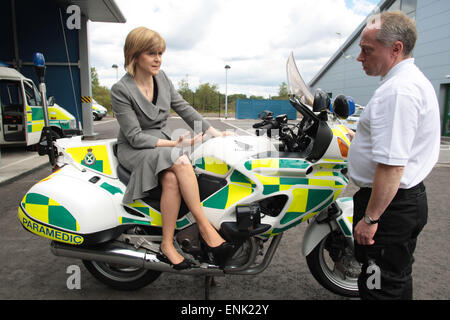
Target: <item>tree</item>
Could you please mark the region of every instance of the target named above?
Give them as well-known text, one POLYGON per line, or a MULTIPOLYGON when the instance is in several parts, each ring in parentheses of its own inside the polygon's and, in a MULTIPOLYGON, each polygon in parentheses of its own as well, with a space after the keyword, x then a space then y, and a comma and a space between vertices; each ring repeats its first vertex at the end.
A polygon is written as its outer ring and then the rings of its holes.
POLYGON ((217 112, 219 107, 219 95, 218 86, 215 84, 204 83, 199 86, 195 92, 195 106, 199 111, 204 112, 217 112))
POLYGON ((279 89, 278 96, 273 96, 272 99, 275 100, 285 100, 289 98, 289 95, 287 85, 285 82, 282 82, 279 87, 279 89))
POLYGON ((288 98, 289 94, 287 86, 288 85, 284 82, 283 81, 279 87, 279 97, 282 98, 288 98))
POLYGON ((178 92, 180 93, 184 100, 186 100, 190 105, 194 106, 194 93, 189 87, 188 79, 184 78, 178 82, 178 86, 179 86, 178 92))
POLYGON ((91 67, 90 72, 91 70, 91 77, 92 95, 95 100, 101 105, 108 109, 108 113, 112 111, 110 90, 106 87, 105 86, 101 86, 99 81, 98 74, 95 68, 96 67, 91 67))

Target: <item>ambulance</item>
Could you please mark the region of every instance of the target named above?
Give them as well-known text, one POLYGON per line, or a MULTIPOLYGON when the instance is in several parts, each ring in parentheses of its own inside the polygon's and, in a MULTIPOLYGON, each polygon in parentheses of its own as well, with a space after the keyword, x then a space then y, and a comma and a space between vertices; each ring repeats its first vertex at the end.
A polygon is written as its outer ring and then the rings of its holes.
MULTIPOLYGON (((15 69, 0 66, 0 145, 20 145, 29 146, 37 144, 43 139, 42 134, 42 130, 44 126, 44 116, 40 94, 33 81, 25 77, 15 69)), ((50 124, 53 136, 57 138, 64 137, 69 132, 76 132, 76 120, 74 116, 66 110, 55 103, 54 97, 49 97, 48 102, 48 108, 50 124)))

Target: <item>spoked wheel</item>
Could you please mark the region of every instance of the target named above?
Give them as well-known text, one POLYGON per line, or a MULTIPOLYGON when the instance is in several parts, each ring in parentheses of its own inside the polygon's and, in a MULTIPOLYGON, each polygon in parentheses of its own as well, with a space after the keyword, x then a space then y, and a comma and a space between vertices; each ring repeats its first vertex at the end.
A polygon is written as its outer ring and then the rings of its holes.
POLYGON ((157 271, 149 270, 143 268, 129 267, 101 262, 83 260, 83 263, 90 273, 101 282, 117 290, 136 290, 146 286, 156 280, 160 276, 161 272, 157 271))
POLYGON ((337 244, 334 242, 335 238, 335 234, 331 233, 322 240, 306 258, 308 266, 315 279, 325 288, 337 294, 348 297, 359 297, 357 281, 358 276, 361 270, 361 265, 355 260, 352 249, 346 244, 345 240, 337 244))

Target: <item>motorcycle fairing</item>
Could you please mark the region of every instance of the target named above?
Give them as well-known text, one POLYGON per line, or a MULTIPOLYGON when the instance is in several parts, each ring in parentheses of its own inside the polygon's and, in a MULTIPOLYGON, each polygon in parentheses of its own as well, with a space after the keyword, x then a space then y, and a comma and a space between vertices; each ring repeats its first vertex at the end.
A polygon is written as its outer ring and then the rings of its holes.
POLYGON ((345 197, 337 199, 336 198, 336 203, 342 211, 342 215, 338 217, 337 221, 345 237, 354 239, 353 238, 352 230, 353 226, 353 198, 351 197, 345 197))
MULTIPOLYGON (((284 169, 284 174, 289 176, 280 176, 280 173, 275 170, 277 162, 282 162, 289 159, 266 159, 262 162, 276 164, 271 170, 264 166, 264 175, 256 173, 254 174, 262 185, 262 194, 273 196, 283 194, 287 195, 288 201, 277 217, 263 217, 260 222, 270 224, 274 227, 266 233, 261 236, 265 237, 269 237, 283 232, 312 217, 331 204, 344 189, 347 184, 346 178, 340 171, 340 165, 331 164, 327 161, 314 164, 303 163, 298 171, 299 163, 295 163, 290 172, 284 169), (307 169, 304 174, 299 175, 302 170, 307 169)), ((252 170, 262 170, 256 165, 255 169, 252 162, 252 170)), ((262 163, 260 158, 257 163, 262 163)))
POLYGON ((89 234, 83 234, 76 232, 71 232, 66 229, 57 227, 53 225, 39 221, 28 214, 28 213, 21 203, 18 210, 18 219, 24 229, 34 234, 48 239, 73 245, 90 245, 105 242, 116 238, 126 230, 125 226, 120 226, 105 230, 89 234))
POLYGON ((75 163, 80 165, 85 169, 116 179, 117 175, 116 169, 118 162, 114 155, 113 148, 116 143, 116 139, 99 140, 95 141, 87 140, 82 140, 80 136, 76 136, 70 138, 58 139, 57 145, 59 151, 63 151, 64 156, 59 158, 59 161, 63 163, 75 163))

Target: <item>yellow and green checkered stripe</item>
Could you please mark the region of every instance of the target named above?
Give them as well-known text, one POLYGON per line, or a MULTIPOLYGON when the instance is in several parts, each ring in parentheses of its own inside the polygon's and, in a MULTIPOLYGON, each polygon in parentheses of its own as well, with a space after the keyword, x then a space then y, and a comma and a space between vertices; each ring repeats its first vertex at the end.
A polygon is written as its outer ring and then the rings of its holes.
MULTIPOLYGON (((43 110, 41 106, 27 106, 27 129, 28 133, 38 132, 42 131, 45 124, 44 119, 44 115, 43 110)), ((50 126, 60 127, 62 129, 70 129, 70 119, 62 112, 56 108, 49 107, 49 116, 50 126)))
POLYGON ((28 133, 37 132, 42 131, 43 128, 45 123, 44 122, 44 115, 42 107, 38 106, 28 106, 26 107, 27 111, 27 129, 28 133))
POLYGON ((239 201, 247 197, 252 194, 256 185, 253 181, 237 170, 234 170, 230 177, 230 183, 207 199, 202 202, 202 206, 210 208, 219 209, 225 209, 233 205, 239 201))
MULTIPOLYGON (((152 226, 157 226, 162 227, 162 218, 161 213, 155 210, 147 204, 139 200, 134 200, 136 201, 127 205, 127 206, 143 214, 151 219, 146 220, 132 219, 133 218, 121 217, 118 219, 121 224, 131 223, 132 224, 140 224, 152 226)), ((187 217, 185 216, 176 221, 176 228, 182 228, 190 223, 187 217)))
POLYGON ((284 226, 278 228, 274 228, 261 236, 270 237, 285 231, 309 219, 330 205, 334 201, 333 190, 319 189, 311 189, 299 188, 292 190, 293 200, 283 216, 280 220, 280 224, 284 226))
POLYGON ((229 166, 224 162, 218 159, 211 157, 206 156, 198 159, 195 161, 194 165, 199 168, 206 171, 217 174, 222 175, 226 175, 230 169, 230 166, 229 166))
POLYGON ((68 210, 57 202, 43 195, 35 193, 29 193, 25 195, 22 201, 22 205, 25 210, 31 217, 44 223, 53 226, 69 230, 75 231, 79 231, 79 226, 76 220, 68 210))
POLYGON ((244 165, 246 169, 250 171, 257 168, 280 168, 301 169, 305 169, 309 167, 310 163, 306 161, 302 160, 294 159, 270 158, 264 159, 258 159, 246 161, 244 165))

